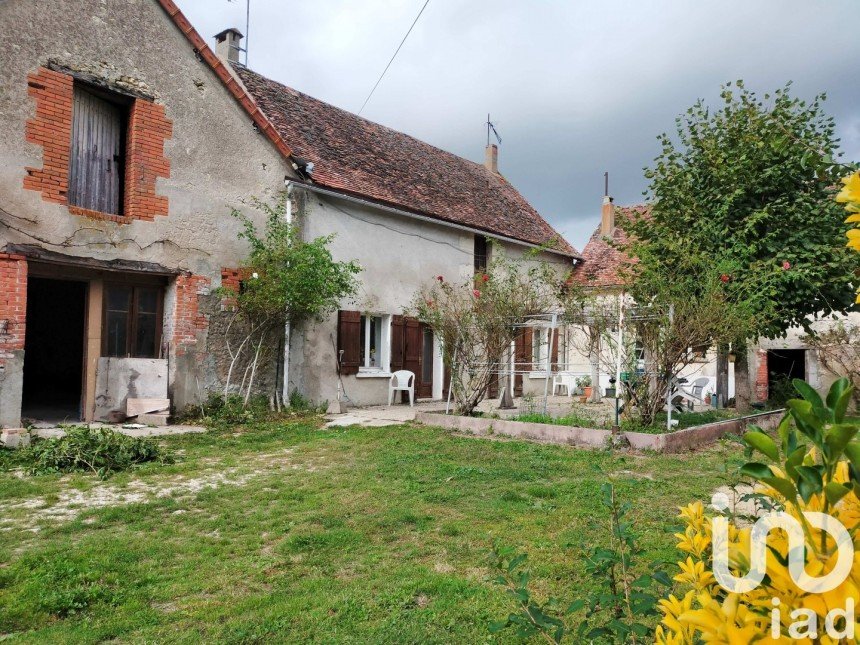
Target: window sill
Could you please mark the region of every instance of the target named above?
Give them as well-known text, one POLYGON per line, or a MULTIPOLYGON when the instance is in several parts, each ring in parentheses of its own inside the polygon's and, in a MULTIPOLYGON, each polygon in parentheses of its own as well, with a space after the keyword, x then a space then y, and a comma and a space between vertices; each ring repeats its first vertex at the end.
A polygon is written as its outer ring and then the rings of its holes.
POLYGON ((384 371, 380 369, 378 370, 368 370, 364 371, 360 370, 356 375, 356 378, 383 378, 390 379, 393 373, 384 371))
POLYGON ((531 379, 544 379, 548 376, 552 377, 553 375, 552 373, 548 373, 545 371, 531 371, 528 376, 531 379))
POLYGON ((105 213, 98 211, 87 209, 73 205, 69 205, 68 208, 70 214, 82 217, 99 220, 111 221, 122 224, 127 224, 131 222, 131 218, 120 215, 105 213))

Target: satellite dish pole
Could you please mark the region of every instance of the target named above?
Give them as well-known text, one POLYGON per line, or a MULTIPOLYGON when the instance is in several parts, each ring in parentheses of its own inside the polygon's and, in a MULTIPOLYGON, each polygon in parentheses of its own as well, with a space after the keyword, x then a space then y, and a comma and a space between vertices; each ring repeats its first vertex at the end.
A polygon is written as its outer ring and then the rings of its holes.
POLYGON ((487 148, 490 144, 490 138, 491 130, 497 141, 500 146, 502 141, 494 125, 491 121, 490 115, 488 112, 487 123, 486 121, 487 129, 487 148))
MULTIPOLYGON (((250 0, 246 0, 246 27, 244 35, 244 47, 238 47, 239 52, 244 52, 245 58, 244 64, 246 68, 248 65, 248 56, 249 36, 250 14, 250 0)), ((234 0, 228 0, 228 2, 234 2, 234 0)))

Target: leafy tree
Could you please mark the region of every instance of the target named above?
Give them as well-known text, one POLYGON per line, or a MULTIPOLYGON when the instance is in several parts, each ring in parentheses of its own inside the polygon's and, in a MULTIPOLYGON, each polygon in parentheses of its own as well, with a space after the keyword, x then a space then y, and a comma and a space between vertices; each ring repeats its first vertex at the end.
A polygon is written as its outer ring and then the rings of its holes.
MULTIPOLYGON (((739 330, 738 344, 759 336, 778 337, 793 325, 807 327, 815 315, 846 311, 852 305, 852 284, 859 259, 845 248, 845 219, 832 196, 841 168, 834 160, 838 153, 833 120, 823 112, 824 94, 807 103, 790 95, 789 85, 761 98, 738 81, 734 86, 725 86, 721 94, 722 104, 713 110, 700 100, 676 121, 676 136, 660 135, 661 152, 645 176, 651 181, 646 195, 654 202, 649 216, 634 217, 624 225, 633 238, 628 250, 644 264, 674 280, 686 254, 692 253, 733 269, 722 278, 737 285, 744 298, 754 298, 757 310, 768 315, 757 317, 755 328, 739 330)), ((739 351, 736 366, 740 406, 744 392, 745 351, 739 351)))
POLYGON ((238 291, 223 287, 220 294, 233 305, 234 315, 227 327, 225 340, 231 360, 224 391, 225 396, 229 393, 234 370, 241 360, 246 360, 246 367, 240 387, 243 392, 246 406, 251 393, 258 365, 263 357, 276 352, 278 345, 269 335, 283 332, 286 323, 297 324, 307 320, 321 320, 337 308, 342 299, 354 296, 358 287, 356 276, 362 269, 356 261, 342 262, 333 260, 329 246, 335 235, 319 237, 309 241, 303 240, 298 226, 285 220, 287 194, 282 194, 274 205, 255 200, 253 204, 266 215, 265 230, 260 234, 252 219, 236 209, 232 213, 243 225, 238 237, 250 244, 250 253, 242 269, 246 277, 238 291))
POLYGON ((546 263, 529 256, 521 260, 508 259, 501 252, 492 254, 493 260, 487 270, 456 284, 439 275, 415 296, 410 308, 418 319, 430 326, 442 341, 443 360, 451 372, 451 388, 457 414, 470 415, 483 399, 493 378, 500 373, 504 357, 529 317, 545 313, 557 307, 561 284, 560 276, 546 263))

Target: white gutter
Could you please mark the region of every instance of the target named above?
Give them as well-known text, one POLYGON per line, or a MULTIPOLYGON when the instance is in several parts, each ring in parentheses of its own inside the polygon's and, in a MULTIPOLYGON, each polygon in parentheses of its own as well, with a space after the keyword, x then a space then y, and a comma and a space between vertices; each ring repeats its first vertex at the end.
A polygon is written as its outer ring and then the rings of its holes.
POLYGON ((285 184, 289 192, 293 185, 318 194, 352 202, 357 204, 425 222, 465 231, 474 234, 483 235, 507 242, 531 248, 543 250, 547 252, 569 258, 575 263, 582 259, 578 256, 564 253, 545 247, 506 236, 428 216, 406 211, 368 200, 363 199, 335 191, 304 183, 286 180, 285 184))

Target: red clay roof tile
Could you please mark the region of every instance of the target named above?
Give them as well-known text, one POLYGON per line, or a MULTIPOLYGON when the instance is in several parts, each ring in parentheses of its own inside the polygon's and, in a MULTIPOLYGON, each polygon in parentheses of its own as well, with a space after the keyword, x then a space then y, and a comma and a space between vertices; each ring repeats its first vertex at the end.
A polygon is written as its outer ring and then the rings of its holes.
POLYGON ((314 163, 313 182, 328 188, 361 196, 409 211, 537 245, 549 244, 559 254, 578 257, 577 251, 558 234, 502 176, 489 171, 483 165, 469 161, 409 136, 367 120, 278 83, 240 66, 233 67, 260 108, 295 155, 314 163))

